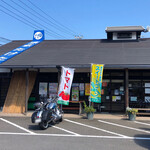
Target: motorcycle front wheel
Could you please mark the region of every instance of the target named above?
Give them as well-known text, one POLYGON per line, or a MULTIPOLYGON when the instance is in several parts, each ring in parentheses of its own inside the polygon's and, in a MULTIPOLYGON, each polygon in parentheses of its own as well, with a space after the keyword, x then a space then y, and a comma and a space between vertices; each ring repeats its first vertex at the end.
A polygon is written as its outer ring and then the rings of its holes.
POLYGON ((62 122, 63 121, 63 117, 62 116, 59 120, 59 122, 62 122))
POLYGON ((43 130, 47 129, 49 125, 47 121, 41 121, 43 122, 39 123, 40 128, 43 130))

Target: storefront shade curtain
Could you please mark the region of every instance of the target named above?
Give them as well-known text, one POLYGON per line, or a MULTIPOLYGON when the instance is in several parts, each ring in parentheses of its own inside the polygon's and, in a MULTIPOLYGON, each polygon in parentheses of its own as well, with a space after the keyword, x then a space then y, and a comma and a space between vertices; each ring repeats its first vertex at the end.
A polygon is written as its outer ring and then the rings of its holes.
POLYGON ((70 91, 71 87, 74 74, 74 69, 70 68, 68 68, 62 67, 61 73, 61 77, 59 86, 58 95, 59 96, 58 101, 59 104, 68 105, 69 105, 70 93, 70 91))
POLYGON ((103 71, 104 65, 100 64, 92 64, 91 67, 91 78, 90 93, 90 101, 93 102, 97 103, 101 103, 101 97, 102 83, 103 71))

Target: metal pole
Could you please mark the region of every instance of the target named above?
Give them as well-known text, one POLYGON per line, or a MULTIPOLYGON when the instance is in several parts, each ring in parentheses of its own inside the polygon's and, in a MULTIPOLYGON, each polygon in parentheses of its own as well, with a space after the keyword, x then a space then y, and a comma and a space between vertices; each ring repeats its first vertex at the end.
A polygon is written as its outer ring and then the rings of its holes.
POLYGON ((129 77, 128 73, 129 75, 128 70, 126 67, 125 72, 125 107, 129 107, 129 88, 128 87, 129 79, 128 75, 129 77))
POLYGON ((92 62, 91 65, 90 72, 91 70, 90 75, 90 93, 89 102, 89 106, 91 106, 91 86, 92 78, 91 80, 92 76, 92 62))

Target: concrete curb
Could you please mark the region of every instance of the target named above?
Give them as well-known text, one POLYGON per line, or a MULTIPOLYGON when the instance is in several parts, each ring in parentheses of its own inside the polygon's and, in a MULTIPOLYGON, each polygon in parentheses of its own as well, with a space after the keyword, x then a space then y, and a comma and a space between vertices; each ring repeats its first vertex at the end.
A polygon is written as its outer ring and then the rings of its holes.
MULTIPOLYGON (((94 119, 119 119, 117 120, 124 119, 128 119, 128 117, 124 114, 108 114, 110 113, 106 114, 101 113, 99 114, 94 114, 94 119)), ((6 113, 0 112, 0 117, 31 117, 31 116, 33 112, 29 112, 26 114, 18 114, 20 113, 16 114, 16 113, 14 114, 10 113, 6 113)), ((84 114, 80 115, 76 114, 64 114, 64 118, 75 118, 77 119, 86 118, 86 115, 84 114)), ((137 115, 136 120, 150 120, 150 117, 144 116, 145 117, 141 116, 143 117, 139 116, 138 116, 137 115)))

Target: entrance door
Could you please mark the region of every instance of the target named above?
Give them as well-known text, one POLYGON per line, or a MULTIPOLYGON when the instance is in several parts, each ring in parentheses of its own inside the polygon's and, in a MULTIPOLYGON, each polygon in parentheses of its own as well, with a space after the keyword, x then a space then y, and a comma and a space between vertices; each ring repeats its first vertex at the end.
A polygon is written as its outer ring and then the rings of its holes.
POLYGON ((100 109, 102 113, 103 111, 106 112, 110 112, 111 108, 111 104, 110 106, 111 102, 111 88, 110 79, 106 80, 107 79, 103 79, 102 87, 101 98, 102 98, 101 101, 101 107, 100 105, 101 109, 100 109))
POLYGON ((122 79, 118 80, 112 80, 111 83, 111 101, 110 105, 111 103, 110 110, 112 112, 120 112, 124 111, 125 105, 124 86, 124 80, 120 80, 122 79))
POLYGON ((105 80, 104 78, 102 86, 102 93, 101 91, 102 96, 101 111, 102 112, 123 112, 125 108, 125 100, 124 85, 124 81, 123 79, 115 80, 117 79, 111 80, 105 80))

